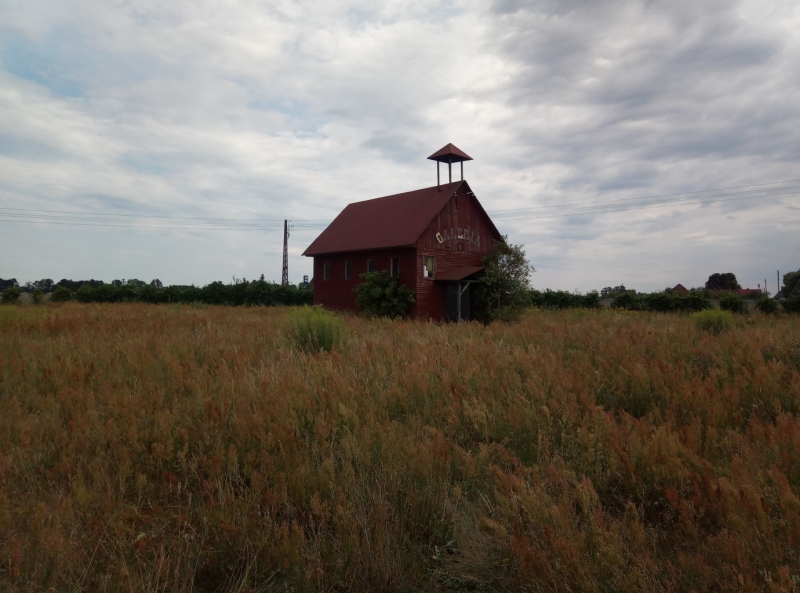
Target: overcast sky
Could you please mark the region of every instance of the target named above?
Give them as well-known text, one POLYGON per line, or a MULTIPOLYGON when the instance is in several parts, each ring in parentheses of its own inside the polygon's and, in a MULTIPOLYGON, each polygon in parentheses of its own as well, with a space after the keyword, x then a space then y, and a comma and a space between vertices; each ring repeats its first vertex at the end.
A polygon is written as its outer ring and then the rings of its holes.
POLYGON ((773 293, 776 273, 800 268, 800 5, 794 0, 591 1, 276 1, 0 0, 0 278, 159 279, 166 284, 202 284, 235 277, 281 279, 282 219, 296 222, 290 241, 290 281, 311 273, 311 261, 299 255, 347 203, 435 185, 435 164, 425 158, 450 141, 476 159, 465 164, 465 177, 502 233, 523 246, 536 270, 534 286, 583 291, 621 284, 644 291, 676 285, 701 286, 712 272, 733 272, 746 288, 767 281, 773 293))

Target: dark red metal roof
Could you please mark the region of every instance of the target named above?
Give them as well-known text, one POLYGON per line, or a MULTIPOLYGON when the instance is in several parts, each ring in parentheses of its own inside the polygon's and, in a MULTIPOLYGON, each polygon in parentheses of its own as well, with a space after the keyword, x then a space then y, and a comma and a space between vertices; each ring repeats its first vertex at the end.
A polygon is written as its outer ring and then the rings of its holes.
POLYGON ((441 281, 460 281, 481 271, 485 270, 485 268, 481 266, 467 266, 465 267, 461 267, 439 274, 435 275, 434 280, 441 281))
POLYGON ((463 186, 470 191, 464 180, 457 182, 349 204, 304 252, 304 256, 313 256, 322 254, 412 246, 452 196, 463 186))
POLYGON ((428 160, 432 160, 440 162, 450 163, 467 161, 474 159, 459 149, 451 143, 449 143, 438 151, 428 157, 428 160))

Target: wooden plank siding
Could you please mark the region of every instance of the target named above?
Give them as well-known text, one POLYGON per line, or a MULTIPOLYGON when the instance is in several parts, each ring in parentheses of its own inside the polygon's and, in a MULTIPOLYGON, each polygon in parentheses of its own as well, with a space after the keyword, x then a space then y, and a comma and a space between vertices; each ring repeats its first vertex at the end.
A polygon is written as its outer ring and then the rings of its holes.
POLYGON ((436 275, 461 267, 470 266, 480 266, 484 257, 491 249, 493 239, 499 239, 493 232, 493 227, 487 223, 487 217, 477 205, 474 197, 466 194, 467 189, 461 188, 446 204, 417 241, 417 305, 414 313, 416 317, 426 319, 439 319, 446 314, 446 293, 441 282, 435 282, 436 275), (435 256, 435 270, 433 279, 425 278, 423 264, 425 256, 435 256))
POLYGON ((336 310, 356 310, 356 297, 352 289, 363 280, 358 276, 367 272, 367 259, 373 259, 375 271, 385 270, 390 272, 390 260, 396 257, 399 261, 399 281, 409 287, 412 291, 416 291, 417 276, 415 270, 415 250, 411 248, 369 251, 340 254, 328 254, 314 257, 314 303, 336 310), (330 280, 324 281, 324 262, 330 262, 330 280), (345 261, 351 261, 351 279, 345 279, 345 261))
MULTIPOLYGON (((373 259, 375 271, 390 269, 390 260, 395 257, 399 259, 399 281, 409 287, 415 294, 416 303, 410 312, 411 316, 420 319, 440 320, 447 316, 446 283, 436 280, 437 275, 462 267, 482 265, 482 260, 492 247, 492 241, 500 238, 494 226, 480 206, 466 183, 461 183, 417 239, 413 246, 374 250, 351 251, 346 253, 325 253, 314 256, 314 302, 337 310, 356 310, 356 299, 353 289, 361 280, 359 276, 367 271, 367 259, 373 259), (424 256, 433 256, 435 260, 434 278, 425 278, 424 256), (327 261, 330 265, 330 280, 324 280, 324 266, 327 261), (345 280, 345 267, 347 261, 351 262, 351 277, 345 280)), ((454 191, 445 185, 440 191, 454 191)), ((431 199, 436 199, 435 187, 431 199)))

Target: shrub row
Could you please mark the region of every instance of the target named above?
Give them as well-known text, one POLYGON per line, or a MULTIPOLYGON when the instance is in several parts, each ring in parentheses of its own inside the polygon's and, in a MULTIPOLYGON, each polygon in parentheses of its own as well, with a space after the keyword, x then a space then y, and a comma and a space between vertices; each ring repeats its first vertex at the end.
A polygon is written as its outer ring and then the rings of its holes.
POLYGON ((105 284, 94 288, 85 283, 74 294, 65 287, 60 287, 53 293, 52 300, 58 302, 74 299, 86 303, 140 302, 155 303, 184 303, 201 302, 206 304, 238 306, 242 305, 279 306, 289 306, 310 305, 312 301, 312 291, 310 287, 299 287, 291 285, 284 285, 259 280, 250 282, 245 281, 227 285, 220 282, 214 282, 204 287, 187 286, 171 286, 161 289, 148 285, 137 288, 128 285, 120 286, 105 284))
POLYGON ((565 309, 572 308, 598 308, 600 305, 600 298, 599 293, 593 291, 583 295, 566 291, 554 290, 546 289, 544 292, 534 289, 530 291, 531 305, 536 307, 543 308, 565 309))
MULTIPOLYGON (((714 308, 710 298, 716 295, 710 291, 694 291, 687 295, 679 295, 667 291, 645 294, 630 290, 615 292, 611 307, 635 311, 668 312, 698 312, 714 308)), ((600 306, 601 297, 596 291, 580 294, 548 289, 542 291, 534 289, 530 291, 530 302, 533 307, 556 309, 583 308, 596 308, 600 306)), ((736 294, 722 291, 720 295, 720 308, 728 312, 743 314, 748 311, 747 301, 736 294)), ((756 303, 756 308, 761 312, 767 314, 776 313, 780 308, 778 302, 764 295, 756 303)), ((800 313, 800 295, 795 295, 790 299, 782 301, 782 309, 787 312, 800 313)))
POLYGON ((612 307, 630 310, 637 310, 659 312, 695 312, 712 308, 711 302, 700 293, 692 293, 687 296, 681 296, 664 292, 659 292, 647 294, 638 294, 634 290, 618 294, 612 303, 612 307))

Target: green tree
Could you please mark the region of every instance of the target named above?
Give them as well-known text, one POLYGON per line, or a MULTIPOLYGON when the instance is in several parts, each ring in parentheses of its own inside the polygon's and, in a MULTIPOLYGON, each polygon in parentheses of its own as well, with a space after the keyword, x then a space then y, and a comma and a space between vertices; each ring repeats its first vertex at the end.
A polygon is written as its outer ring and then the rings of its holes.
POLYGON ((44 293, 49 293, 53 291, 55 287, 55 282, 51 279, 42 279, 35 281, 26 283, 26 287, 30 288, 30 292, 35 292, 36 288, 37 289, 44 293))
POLYGON ((800 313, 800 270, 784 274, 784 286, 782 290, 784 298, 781 302, 783 310, 790 313, 800 313))
POLYGON ((20 294, 20 289, 16 286, 12 286, 5 289, 2 294, 2 304, 10 304, 15 303, 19 300, 20 294))
POLYGON ((715 273, 711 275, 705 285, 705 288, 709 290, 733 290, 741 288, 736 278, 735 274, 729 272, 727 273, 715 273))
POLYGON ((774 299, 764 296, 756 303, 756 308, 761 312, 765 314, 775 314, 778 310, 778 304, 774 299))
POLYGON ((41 289, 37 287, 38 288, 35 288, 32 294, 32 302, 37 305, 42 303, 44 299, 44 294, 41 289))
POLYGON ((485 270, 478 280, 475 293, 475 298, 478 309, 482 311, 488 320, 502 319, 511 320, 516 318, 531 304, 530 275, 534 270, 527 259, 522 245, 509 244, 507 236, 503 236, 501 241, 494 241, 492 250, 483 260, 485 270))
POLYGON ((797 291, 791 298, 783 300, 781 303, 784 311, 791 313, 800 313, 800 291, 797 291))
POLYGON ((356 302, 359 310, 368 315, 389 317, 394 318, 407 316, 410 308, 415 302, 413 291, 399 282, 385 270, 362 274, 358 276, 363 280, 352 290, 356 295, 356 302))
POLYGON ((623 284, 615 287, 604 287, 600 292, 600 298, 608 298, 613 297, 620 293, 627 292, 628 290, 623 284))
POLYGON ((643 305, 641 299, 634 290, 629 290, 629 291, 618 293, 611 305, 616 308, 620 308, 628 310, 641 310, 643 305))
POLYGON ((63 286, 57 286, 53 293, 51 297, 51 302, 64 302, 68 301, 72 299, 72 293, 67 287, 63 286))
POLYGON ((800 293, 800 276, 800 270, 796 271, 787 273, 783 275, 783 288, 782 290, 784 298, 788 298, 794 289, 794 294, 800 293))
POLYGON ((748 308, 746 303, 736 294, 727 294, 720 299, 720 307, 721 309, 735 313, 743 314, 747 312, 748 308))
POLYGON ((86 284, 81 285, 75 293, 75 298, 80 302, 86 303, 95 301, 95 289, 91 287, 88 283, 84 283, 86 284))

